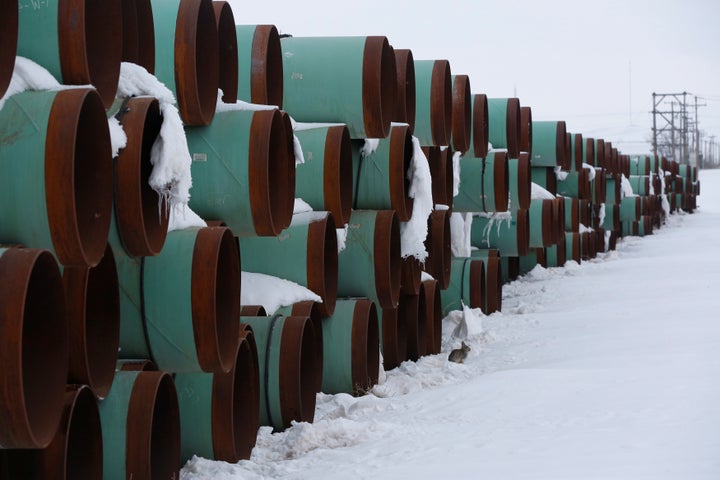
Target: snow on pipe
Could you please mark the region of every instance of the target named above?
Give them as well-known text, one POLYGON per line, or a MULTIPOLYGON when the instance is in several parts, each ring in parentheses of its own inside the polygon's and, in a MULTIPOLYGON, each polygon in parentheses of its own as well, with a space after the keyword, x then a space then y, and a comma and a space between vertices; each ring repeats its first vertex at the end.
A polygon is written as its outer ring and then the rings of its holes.
POLYGON ((381 348, 385 370, 390 370, 398 366, 407 359, 407 336, 408 332, 407 321, 408 312, 403 308, 404 304, 398 303, 398 307, 388 308, 383 308, 378 310, 379 327, 381 339, 381 348))
POLYGON ((546 267, 563 267, 567 260, 566 232, 563 232, 558 242, 555 244, 545 249, 546 261, 546 267))
POLYGON ((483 159, 460 157, 460 181, 459 192, 453 202, 453 210, 457 212, 503 212, 508 210, 509 181, 508 174, 508 154, 504 151, 495 151, 489 153, 487 157, 483 159))
POLYGON ((631 222, 640 220, 641 210, 641 197, 637 196, 633 196, 631 197, 625 197, 621 200, 620 205, 620 222, 631 222))
POLYGON ((425 313, 427 320, 427 340, 425 348, 428 355, 439 354, 441 350, 442 334, 442 313, 441 292, 437 280, 433 279, 423 280, 421 288, 425 299, 425 313))
POLYGON ((584 150, 585 142, 582 134, 576 133, 570 133, 570 146, 571 144, 570 155, 569 170, 574 171, 583 170, 583 164, 585 161, 584 150))
POLYGON ((212 4, 215 15, 216 25, 218 36, 218 51, 219 55, 218 66, 218 88, 223 91, 222 101, 226 103, 236 103, 238 98, 239 66, 238 43, 234 16, 230 4, 225 1, 213 1, 212 4))
POLYGON ((63 266, 94 266, 102 259, 107 241, 112 209, 112 167, 109 130, 100 96, 94 89, 79 88, 57 91, 33 91, 20 93, 9 98, 0 112, 0 157, 5 160, 0 167, 0 235, 3 241, 52 250, 63 266))
POLYGON ((4 96, 13 74, 18 38, 18 2, 14 0, 0 0, 0 18, 2 18, 2 29, 0 29, 0 99, 4 96))
POLYGON ((59 2, 47 2, 36 8, 29 6, 19 9, 17 55, 29 58, 45 68, 62 84, 95 86, 105 107, 109 107, 114 100, 118 84, 122 54, 122 8, 120 0, 103 1, 91 0, 67 0, 59 2))
POLYGON ((529 231, 530 227, 528 209, 518 209, 512 212, 512 217, 508 219, 497 219, 480 216, 473 218, 471 229, 471 245, 482 249, 491 248, 498 249, 501 256, 520 256, 527 255, 529 251, 529 231))
POLYGON ((285 316, 297 316, 308 317, 313 326, 315 346, 315 350, 314 354, 316 363, 314 368, 319 372, 315 377, 317 384, 312 387, 315 391, 321 391, 322 387, 324 367, 324 336, 322 320, 328 316, 322 309, 322 303, 310 300, 297 302, 291 305, 279 308, 275 313, 285 316))
POLYGON ((55 435, 61 416, 68 360, 67 324, 62 282, 57 262, 48 250, 17 248, 0 248, 0 306, 0 337, 2 344, 0 351, 0 396, 3 400, 0 412, 0 449, 25 448, 45 448, 55 435))
POLYGON ((452 262, 450 281, 446 289, 442 289, 440 293, 442 309, 442 315, 445 316, 452 310, 463 310, 463 304, 471 308, 482 308, 485 301, 484 295, 486 294, 486 280, 483 260, 469 257, 453 257, 452 262))
POLYGON ((162 248, 166 237, 169 218, 168 211, 158 194, 148 183, 152 171, 151 148, 159 133, 162 120, 157 99, 150 97, 134 97, 126 99, 118 99, 109 110, 109 115, 119 119, 127 138, 126 146, 120 150, 118 156, 114 161, 114 192, 113 227, 110 236, 118 235, 120 243, 128 255, 136 257, 157 255, 162 248))
POLYGON ((92 480, 101 480, 103 476, 102 452, 103 446, 99 413, 97 401, 90 388, 84 385, 68 385, 65 390, 63 412, 59 427, 51 443, 45 449, 21 449, 4 451, 6 469, 3 473, 9 478, 37 479, 42 478, 74 478, 92 480))
POLYGON ((265 110, 232 110, 217 113, 211 125, 203 127, 189 127, 185 129, 190 154, 193 159, 192 168, 193 190, 189 205, 202 218, 223 220, 239 236, 275 236, 289 226, 292 217, 295 188, 295 161, 292 147, 292 131, 286 119, 278 109, 265 110))
POLYGON ((580 218, 580 203, 578 198, 570 197, 564 197, 560 200, 564 201, 565 206, 564 213, 565 213, 563 223, 565 232, 579 232, 580 218))
POLYGON ((362 396, 378 382, 380 342, 379 324, 377 310, 374 303, 368 299, 361 299, 347 299, 338 301, 335 312, 332 316, 322 320, 324 359, 322 370, 322 392, 330 394, 343 393, 362 396))
POLYGON ((418 294, 421 284, 422 278, 423 264, 414 256, 412 255, 402 258, 401 277, 400 287, 401 289, 401 293, 410 294, 418 294))
POLYGON ((155 41, 153 16, 151 0, 121 0, 122 12, 122 61, 136 64, 142 66, 150 73, 154 73, 155 67, 155 41))
POLYGON ((238 339, 233 367, 227 373, 177 373, 174 378, 178 396, 181 431, 181 462, 184 463, 195 455, 210 459, 235 463, 242 459, 248 459, 253 445, 246 445, 248 439, 255 438, 259 424, 259 378, 256 354, 244 336, 238 339))
POLYGON ((520 115, 521 128, 520 133, 520 145, 519 145, 521 156, 524 151, 528 156, 528 158, 532 158, 532 111, 530 106, 521 106, 520 115))
POLYGON ((116 374, 108 396, 98 403, 102 430, 103 478, 108 480, 138 478, 179 478, 181 432, 177 392, 170 373, 155 371, 129 371, 119 370, 116 374))
POLYGON ((394 122, 408 123, 411 134, 414 130, 416 114, 416 94, 415 71, 414 59, 411 50, 407 49, 395 49, 396 72, 397 78, 397 92, 396 111, 393 117, 394 122))
POLYGON ((313 422, 318 381, 322 373, 317 367, 317 360, 315 356, 316 346, 312 321, 308 317, 275 315, 271 317, 241 317, 240 321, 251 326, 257 346, 260 384, 260 424, 270 426, 279 431, 289 428, 293 421, 302 422, 313 422))
POLYGON ((240 311, 240 316, 245 317, 264 317, 268 315, 262 305, 242 305, 240 311))
POLYGON ((171 90, 175 93, 181 117, 185 125, 208 125, 212 120, 216 108, 219 82, 219 51, 218 32, 212 0, 151 0, 155 37, 155 76, 171 90))
POLYGON ((432 182, 431 181, 432 188, 433 204, 438 205, 446 205, 452 209, 453 203, 453 174, 452 151, 450 148, 445 149, 435 146, 423 146, 422 150, 428 161, 430 169, 432 182))
POLYGON ((413 155, 413 145, 409 127, 405 125, 393 125, 387 138, 379 139, 378 147, 371 152, 364 151, 365 142, 361 140, 352 141, 353 178, 354 182, 353 199, 353 208, 358 209, 389 210, 395 210, 399 221, 404 222, 409 221, 413 210, 413 199, 409 196, 410 182, 407 173, 410 168, 413 155))
POLYGON ((401 263, 399 223, 393 210, 376 211, 370 210, 354 210, 351 215, 345 249, 338 254, 338 296, 352 296, 367 297, 377 304, 378 308, 397 308, 400 292, 401 263))
POLYGON ((68 317, 69 357, 68 384, 87 384, 98 397, 106 396, 113 380, 118 352, 120 323, 120 309, 118 273, 112 250, 109 245, 101 262, 96 267, 68 267, 64 269, 63 280, 68 317))
POLYGON ((582 260, 581 255, 581 240, 579 232, 565 232, 565 254, 567 260, 573 260, 578 263, 581 263, 582 260))
POLYGON ((294 131, 302 147, 304 162, 296 167, 296 176, 295 195, 309 204, 314 210, 327 211, 331 212, 339 225, 345 225, 349 221, 352 204, 353 178, 353 159, 349 134, 346 125, 337 125, 298 130, 294 131), (319 179, 323 179, 320 186, 319 179))
POLYGON ((535 121, 532 123, 533 135, 533 150, 532 163, 533 167, 553 167, 560 166, 564 167, 568 165, 566 142, 566 126, 564 121, 535 121))
POLYGON ((284 109, 296 120, 302 122, 338 122, 347 124, 351 138, 384 138, 389 134, 391 121, 396 105, 397 82, 395 56, 385 36, 369 36, 365 37, 286 37, 281 39, 284 90, 283 101, 284 109))
POLYGON ((464 153, 468 151, 471 145, 472 139, 472 132, 473 108, 470 81, 468 75, 451 75, 452 89, 452 110, 451 133, 451 140, 450 144, 454 150, 464 153))
POLYGON ((120 354, 122 358, 146 358, 154 361, 160 369, 173 372, 226 372, 231 368, 235 353, 240 305, 240 262, 237 244, 229 229, 222 227, 205 227, 173 231, 168 234, 164 248, 157 256, 129 260, 120 270, 121 301, 120 354))
POLYGON ((511 158, 518 158, 520 152, 521 130, 521 109, 519 99, 515 98, 487 98, 488 106, 488 138, 494 149, 507 149, 508 156, 511 158))
POLYGON ((277 237, 239 237, 240 248, 243 253, 243 271, 262 273, 286 279, 306 287, 320 296, 322 302, 319 306, 323 316, 331 315, 334 309, 338 290, 338 253, 336 227, 334 219, 331 213, 309 212, 295 215, 293 223, 277 237))
POLYGON ((509 199, 509 207, 511 210, 520 209, 528 209, 530 205, 531 193, 531 166, 529 154, 526 152, 521 152, 518 159, 508 159, 508 177, 509 199))
POLYGON ((579 168, 581 169, 564 172, 564 178, 557 180, 557 194, 564 196, 588 200, 592 198, 590 175, 589 170, 585 168, 579 168))
POLYGON ((276 27, 272 25, 235 25, 237 39, 238 67, 238 82, 237 99, 246 102, 267 105, 274 105, 279 108, 283 108, 283 64, 280 37, 276 27))
POLYGON ((451 237, 450 222, 451 212, 448 210, 433 210, 428 219, 428 234, 425 241, 426 250, 428 251, 428 256, 425 261, 424 265, 425 271, 438 281, 441 289, 445 288, 449 285, 451 272, 451 237))
POLYGON ((485 276, 485 286, 482 309, 484 313, 488 315, 497 311, 501 311, 502 305, 502 271, 499 253, 496 249, 481 249, 472 251, 472 259, 483 259, 483 269, 485 276))
POLYGON ((424 292, 416 295, 401 294, 399 309, 405 312, 406 326, 407 330, 406 351, 406 358, 412 361, 416 361, 422 356, 426 355, 427 331, 427 319, 424 292))
POLYGON ((448 60, 415 60, 416 102, 416 110, 415 127, 413 133, 418 139, 421 145, 445 146, 450 144, 452 125, 453 101, 453 89, 450 66, 448 60))

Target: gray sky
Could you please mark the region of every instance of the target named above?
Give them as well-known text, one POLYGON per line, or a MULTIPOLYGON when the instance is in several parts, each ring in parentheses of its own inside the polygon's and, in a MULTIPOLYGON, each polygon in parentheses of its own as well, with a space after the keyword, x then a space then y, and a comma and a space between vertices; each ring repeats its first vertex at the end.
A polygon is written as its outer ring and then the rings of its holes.
POLYGON ((699 119, 701 128, 720 141, 720 0, 616 0, 593 2, 578 0, 493 0, 367 0, 352 2, 322 0, 253 2, 246 0, 230 0, 238 24, 274 24, 281 32, 299 36, 386 35, 394 47, 411 49, 415 59, 448 59, 453 74, 468 74, 473 93, 484 93, 491 97, 519 96, 522 105, 531 105, 534 120, 566 120, 569 131, 612 141, 625 153, 649 152, 650 145, 642 142, 650 138, 652 122, 652 92, 661 93, 689 92, 700 97, 699 119))

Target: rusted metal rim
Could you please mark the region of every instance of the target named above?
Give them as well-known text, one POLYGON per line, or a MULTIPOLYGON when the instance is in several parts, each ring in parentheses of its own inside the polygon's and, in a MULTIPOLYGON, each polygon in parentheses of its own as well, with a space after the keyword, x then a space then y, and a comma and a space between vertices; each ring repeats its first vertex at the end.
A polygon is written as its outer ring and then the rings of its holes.
POLYGON ((557 176, 555 173, 553 168, 549 167, 545 168, 546 174, 546 184, 545 188, 553 195, 557 195, 557 176))
POLYGON ((486 314, 491 314, 497 311, 501 311, 502 303, 502 275, 500 258, 496 256, 489 256, 485 262, 485 283, 486 287, 485 291, 486 295, 485 301, 486 309, 486 314))
POLYGON ((422 265, 416 257, 412 256, 407 256, 401 260, 402 264, 401 283, 401 294, 418 294, 420 289, 422 274, 422 265))
POLYGON ((473 308, 482 308, 483 306, 487 283, 484 265, 485 261, 478 259, 466 259, 469 263, 469 302, 468 307, 473 308))
POLYGON ((585 144, 583 162, 589 165, 594 165, 595 151, 595 140, 592 138, 587 138, 587 136, 584 140, 584 146, 585 144))
POLYGON ((653 234, 654 227, 653 222, 653 218, 650 216, 644 216, 643 215, 642 220, 644 224, 644 233, 645 235, 649 235, 653 234))
POLYGON ((158 371, 157 365, 153 361, 146 359, 136 359, 132 360, 119 360, 117 364, 120 371, 158 371))
MULTIPOLYGON (((421 312, 420 303, 420 294, 416 295, 401 295, 398 311, 406 325, 407 330, 406 359, 413 361, 418 360, 424 353, 427 333, 425 311, 421 312)), ((424 303, 422 307, 424 311, 424 303)))
POLYGON ((430 121, 433 143, 437 146, 450 145, 450 136, 452 128, 452 114, 453 106, 452 83, 450 65, 447 60, 435 60, 433 66, 431 77, 430 106, 430 121))
POLYGON ((331 212, 340 225, 349 224, 352 202, 352 182, 353 178, 352 163, 352 154, 350 138, 346 125, 328 127, 326 138, 324 154, 323 187, 324 204, 326 209, 331 212))
POLYGON ((589 170, 581 167, 578 171, 578 180, 579 184, 578 193, 579 191, 578 197, 582 199, 588 200, 592 200, 592 188, 590 178, 590 174, 589 170))
POLYGON ((517 177, 518 201, 519 205, 516 208, 526 209, 530 209, 531 197, 531 186, 532 182, 531 177, 531 164, 529 152, 521 152, 518 159, 517 177))
POLYGON ((620 205, 618 204, 614 204, 612 205, 606 205, 606 208, 612 208, 613 218, 612 216, 613 224, 613 231, 618 232, 621 230, 620 213, 620 205))
POLYGON ((218 39, 219 61, 218 67, 219 81, 218 86, 223 92, 222 101, 226 103, 236 103, 238 90, 238 44, 234 16, 229 2, 216 0, 212 4, 215 16, 218 39))
POLYGON ((567 232, 565 236, 566 238, 566 252, 568 252, 567 245, 568 240, 571 242, 569 250, 570 256, 571 258, 567 259, 567 254, 566 256, 566 260, 573 260, 577 262, 577 263, 581 263, 580 248, 580 234, 577 232, 567 232))
POLYGON ((470 148, 471 138, 472 117, 473 109, 470 82, 468 75, 456 75, 453 82, 452 107, 452 120, 451 124, 452 132, 452 146, 456 151, 465 152, 470 148))
POLYGON ((568 231, 579 232, 580 216, 580 204, 579 199, 575 198, 569 198, 570 202, 570 225, 565 224, 565 229, 568 231))
POLYGON ((291 310, 291 316, 295 316, 308 317, 312 324, 314 329, 316 369, 321 374, 317 376, 318 383, 314 388, 319 392, 322 388, 322 376, 324 357, 323 335, 322 324, 322 319, 327 316, 321 309, 321 303, 310 300, 293 303, 291 310))
MULTIPOLYGON (((434 146, 421 146, 422 150, 428 161, 431 175, 431 181, 433 200, 433 205, 441 204, 445 205, 448 197, 447 187, 448 189, 447 170, 447 157, 444 153, 448 150, 441 151, 440 147, 434 146)), ((450 189, 452 189, 452 183, 450 183, 450 189)), ((449 180, 452 182, 452 175, 449 180)), ((452 164, 449 168, 452 169, 452 164)))
POLYGON ((586 226, 592 226, 592 215, 593 213, 591 201, 579 199, 580 215, 580 223, 586 226))
POLYGON ((556 124, 556 157, 557 165, 561 166, 565 170, 569 170, 568 166, 568 153, 566 125, 564 121, 558 121, 556 124))
POLYGON ((437 280, 441 289, 447 289, 450 283, 451 265, 451 259, 450 214, 450 210, 433 210, 428 219, 428 235, 425 241, 425 246, 428 252, 428 255, 425 262, 425 270, 437 280))
POLYGON ((593 182, 593 189, 594 191, 593 202, 598 205, 606 202, 606 175, 604 169, 595 169, 595 178, 593 182))
POLYGON ((399 223, 393 210, 377 211, 375 223, 374 238, 374 265, 376 294, 381 308, 389 308, 397 306, 399 301, 401 272, 402 267, 401 263, 400 240, 399 223))
POLYGON ((547 268, 547 252, 546 248, 536 248, 535 251, 536 258, 537 260, 537 264, 541 265, 543 268, 547 268))
POLYGON ((605 161, 605 144, 604 139, 596 139, 595 144, 595 155, 593 164, 597 167, 602 168, 606 168, 605 161))
POLYGON ((572 135, 571 139, 573 140, 572 149, 573 166, 576 170, 580 171, 585 170, 582 165, 584 161, 583 154, 583 137, 581 133, 577 133, 572 135))
POLYGON ((566 132, 565 139, 565 164, 558 163, 562 170, 569 171, 573 168, 574 164, 573 151, 571 136, 570 132, 566 132))
POLYGON ((411 134, 415 127, 416 104, 416 89, 414 59, 411 50, 407 49, 395 49, 396 68, 397 78, 397 110, 394 119, 396 122, 408 123, 411 134))
POLYGON ((129 401, 126 425, 126 470, 129 477, 148 478, 178 478, 180 461, 180 418, 177 394, 174 383, 169 373, 156 371, 140 371, 135 379, 129 401))
POLYGON ((521 125, 521 110, 519 98, 508 98, 506 106, 506 127, 507 155, 511 158, 518 158, 520 153, 521 125))
POLYGON ((380 347, 379 326, 375 304, 367 299, 359 299, 355 304, 353 312, 352 326, 351 375, 354 395, 364 394, 378 382, 379 366, 379 351, 380 347))
POLYGON ((472 122, 473 140, 473 147, 475 158, 485 158, 488 152, 489 132, 489 118, 487 98, 487 94, 477 94, 473 96, 473 118, 472 122))
POLYGON ((508 155, 508 153, 503 151, 494 152, 493 173, 493 179, 494 199, 496 211, 503 212, 508 210, 509 188, 508 155))
POLYGON ((11 0, 2 0, 0 3, 0 16, 3 20, 3 25, 0 31, 0 98, 3 97, 10 82, 14 68, 16 54, 18 34, 18 2, 11 0))
POLYGON ((520 131, 520 146, 519 144, 521 156, 523 152, 527 153, 529 159, 532 155, 532 112, 530 106, 521 106, 520 113, 521 130, 520 131))
POLYGON ((635 198, 634 196, 635 212, 635 218, 640 218, 640 217, 642 213, 642 208, 641 198, 643 197, 637 196, 635 198))
POLYGON ((384 367, 386 371, 396 367, 405 360, 407 353, 407 330, 405 322, 401 320, 398 306, 393 308, 382 308, 382 343, 384 367))
POLYGON ((515 280, 519 277, 520 267, 520 257, 505 257, 509 260, 507 261, 508 269, 508 278, 511 282, 515 280))
POLYGON ((322 372, 316 368, 314 329, 311 321, 307 317, 291 316, 285 318, 281 341, 279 382, 280 386, 280 407, 284 426, 289 429, 292 421, 304 422, 313 422, 316 401, 317 385, 321 384, 322 372))
POLYGON ((597 252, 603 252, 606 250, 605 237, 605 233, 604 229, 600 228, 598 229, 594 229, 595 243, 597 252))
POLYGON ((168 210, 158 194, 149 184, 149 179, 152 172, 151 149, 159 133, 162 120, 157 99, 150 97, 133 97, 128 100, 125 106, 118 114, 118 118, 122 124, 127 136, 127 146, 119 151, 114 179, 115 185, 115 207, 116 221, 123 246, 129 255, 136 257, 157 255, 161 250, 166 237, 169 220, 168 210))
POLYGON ((174 48, 175 64, 175 80, 178 106, 183 122, 187 125, 209 125, 215 113, 219 80, 219 44, 215 15, 211 0, 180 0, 175 30, 174 48))
POLYGON ((273 25, 257 25, 253 36, 252 47, 252 68, 250 74, 250 86, 252 102, 258 104, 275 105, 282 109, 284 83, 283 82, 283 73, 281 43, 277 28, 273 25))
POLYGON ((566 235, 564 232, 560 237, 555 247, 556 255, 557 266, 564 266, 567 260, 566 239, 566 235))
POLYGON ((50 112, 46 140, 45 163, 45 183, 48 218, 54 249, 60 263, 65 266, 96 266, 103 256, 108 238, 112 207, 112 166, 109 134, 105 112, 99 95, 94 89, 79 88, 58 91, 50 112))
POLYGON ((205 227, 198 231, 193 253, 191 287, 192 318, 195 343, 199 363, 203 371, 216 373, 229 371, 233 364, 237 346, 238 326, 237 320, 240 312, 240 262, 239 249, 230 229, 225 227, 205 227))
POLYGON ((410 171, 413 155, 413 147, 411 134, 408 126, 404 125, 398 125, 391 128, 390 137, 390 145, 389 180, 391 203, 392 208, 395 210, 399 221, 406 222, 410 220, 413 209, 413 199, 409 196, 410 182, 407 172, 410 171))
POLYGON ((388 136, 392 117, 396 108, 397 78, 395 55, 385 36, 368 36, 365 43, 363 57, 362 87, 363 111, 365 134, 367 138, 384 138, 388 136))
POLYGON ((594 232, 586 231, 581 234, 581 253, 583 259, 591 259, 597 257, 597 252, 594 232))
POLYGON ((442 316, 440 290, 437 281, 433 279, 429 279, 422 282, 421 290, 423 291, 425 302, 425 307, 428 329, 426 347, 426 352, 431 355, 439 353, 441 349, 442 333, 442 316))
POLYGON ((563 197, 558 197, 553 200, 553 244, 557 244, 560 238, 560 237, 564 236, 565 228, 565 218, 566 214, 565 209, 565 201, 563 197))
POLYGON ((256 111, 251 124, 250 135, 249 164, 248 168, 250 189, 249 187, 253 222, 256 233, 261 236, 277 236, 281 231, 289 226, 292 216, 295 191, 295 161, 292 147, 292 132, 279 110, 256 111))
MULTIPOLYGON (((322 301, 318 306, 323 316, 331 316, 335 308, 338 284, 338 252, 336 226, 332 214, 328 213, 324 219, 312 222, 308 226, 308 233, 306 259, 307 287, 321 297, 322 301)), ((317 326, 321 331, 321 324, 317 326)))
POLYGON ((63 84, 78 85, 93 85, 97 90, 105 108, 109 108, 114 100, 119 78, 123 47, 122 40, 122 9, 121 2, 107 2, 100 0, 65 0, 58 3, 58 44, 63 84))
POLYGON ((267 313, 262 305, 242 305, 240 309, 240 317, 248 317, 267 316, 267 313))
POLYGON ((520 256, 524 256, 528 254, 529 250, 530 226, 529 219, 529 213, 527 209, 521 208, 517 210, 515 215, 517 228, 516 229, 517 255, 520 256))
POLYGON ((612 151, 613 147, 612 146, 612 142, 608 141, 605 142, 603 166, 611 173, 616 174, 615 168, 612 162, 613 153, 612 151))
POLYGON ((120 325, 120 295, 117 269, 112 249, 108 246, 101 262, 95 267, 69 267, 63 270, 63 278, 68 316, 69 336, 70 345, 68 383, 88 385, 98 397, 106 397, 113 381, 119 345, 120 325))
POLYGON ((44 448, 49 444, 55 434, 62 413, 63 395, 67 376, 68 344, 63 288, 58 266, 52 254, 45 250, 10 248, 0 258, 0 306, 0 338, 3 346, 0 350, 0 396, 3 400, 3 407, 0 411, 0 444, 5 448, 44 448))
POLYGON ((150 73, 154 73, 155 61, 155 44, 154 25, 151 0, 122 0, 121 4, 122 8, 122 39, 123 43, 122 54, 122 61, 134 63, 143 67, 150 73))
POLYGON ((252 329, 248 324, 240 324, 240 341, 246 343, 248 351, 241 345, 239 352, 239 362, 242 366, 241 370, 243 374, 240 384, 243 390, 254 390, 254 394, 246 395, 247 392, 240 392, 236 398, 242 398, 242 402, 238 402, 241 410, 236 410, 236 417, 243 427, 239 434, 236 434, 236 450, 240 459, 249 459, 253 448, 255 446, 260 420, 260 379, 257 347, 252 329))
POLYGON ((453 149, 449 147, 440 151, 441 166, 439 167, 443 169, 443 177, 445 199, 442 203, 452 209, 453 204, 454 166, 453 158, 454 154, 453 149))

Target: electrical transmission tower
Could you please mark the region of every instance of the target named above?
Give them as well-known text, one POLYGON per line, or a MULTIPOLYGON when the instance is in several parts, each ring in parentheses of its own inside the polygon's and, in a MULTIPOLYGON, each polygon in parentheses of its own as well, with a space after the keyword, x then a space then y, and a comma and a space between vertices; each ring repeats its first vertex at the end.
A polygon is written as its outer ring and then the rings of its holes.
POLYGON ((694 117, 690 118, 689 92, 680 93, 653 93, 653 125, 652 129, 653 135, 653 154, 664 156, 671 160, 675 160, 682 164, 689 164, 692 156, 693 164, 698 165, 702 157, 700 150, 700 134, 697 108, 707 104, 698 104, 698 97, 694 97, 694 117))

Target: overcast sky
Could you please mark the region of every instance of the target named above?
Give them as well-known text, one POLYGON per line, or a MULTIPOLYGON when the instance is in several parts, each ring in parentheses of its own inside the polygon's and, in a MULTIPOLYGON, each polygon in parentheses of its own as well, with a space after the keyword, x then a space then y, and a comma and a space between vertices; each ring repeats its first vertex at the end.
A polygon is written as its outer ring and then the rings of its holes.
POLYGON ((394 48, 411 48, 415 59, 448 59, 453 74, 469 74, 473 93, 484 93, 491 97, 519 96, 522 105, 531 105, 534 120, 566 120, 569 130, 619 143, 623 152, 648 151, 650 147, 641 141, 651 138, 652 114, 652 92, 663 93, 689 92, 688 101, 694 104, 694 95, 700 97, 699 119, 701 128, 720 142, 720 0, 615 0, 590 2, 579 0, 493 0, 366 0, 351 2, 334 0, 272 1, 230 0, 238 24, 274 24, 282 32, 297 36, 386 35, 394 48))

